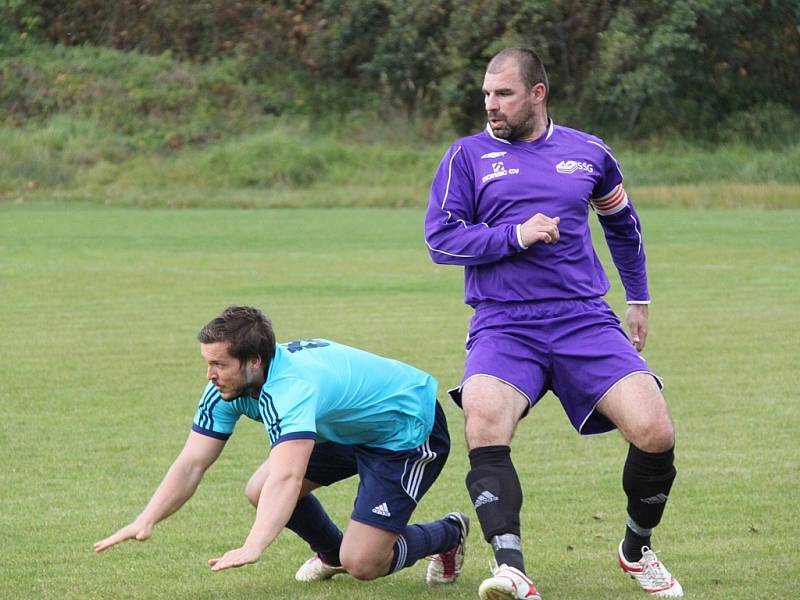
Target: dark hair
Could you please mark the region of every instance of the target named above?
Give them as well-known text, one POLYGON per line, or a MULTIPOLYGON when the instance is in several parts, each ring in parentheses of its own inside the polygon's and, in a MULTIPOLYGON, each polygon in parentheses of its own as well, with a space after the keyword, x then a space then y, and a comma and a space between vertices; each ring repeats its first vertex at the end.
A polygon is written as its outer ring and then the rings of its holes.
POLYGON ((549 83, 544 65, 537 53, 529 48, 507 48, 495 55, 490 61, 487 67, 487 72, 495 72, 504 68, 508 60, 512 60, 517 64, 522 81, 528 92, 532 89, 535 84, 542 83, 545 85, 546 95, 549 96, 549 83))
POLYGON ((228 307, 217 317, 212 320, 199 331, 197 338, 200 343, 206 344, 225 342, 229 343, 228 354, 242 362, 257 357, 261 358, 267 368, 275 354, 276 339, 271 320, 258 308, 247 306, 233 306, 228 307))

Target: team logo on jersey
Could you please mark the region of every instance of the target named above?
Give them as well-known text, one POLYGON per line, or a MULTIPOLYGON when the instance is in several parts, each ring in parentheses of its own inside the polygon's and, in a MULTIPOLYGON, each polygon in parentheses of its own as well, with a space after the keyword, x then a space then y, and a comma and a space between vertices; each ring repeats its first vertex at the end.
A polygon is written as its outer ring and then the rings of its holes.
POLYGON ((556 165, 556 170, 560 173, 571 174, 579 170, 590 172, 593 172, 593 164, 571 160, 565 161, 563 160, 556 165))
POLYGON ((485 183, 496 178, 509 175, 515 175, 519 173, 519 168, 511 168, 507 169, 502 161, 492 162, 492 172, 482 177, 482 183, 485 183))
POLYGON ((481 159, 492 159, 501 157, 507 154, 507 152, 503 151, 495 151, 497 152, 492 152, 481 155, 481 159))

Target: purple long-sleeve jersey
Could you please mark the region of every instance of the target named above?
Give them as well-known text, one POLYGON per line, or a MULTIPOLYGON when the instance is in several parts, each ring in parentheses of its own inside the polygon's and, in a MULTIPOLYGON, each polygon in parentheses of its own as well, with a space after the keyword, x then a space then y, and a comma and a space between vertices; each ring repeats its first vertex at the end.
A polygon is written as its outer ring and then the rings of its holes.
POLYGON ((644 249, 639 219, 623 188, 621 171, 609 148, 597 137, 549 122, 546 133, 534 141, 507 141, 494 136, 489 127, 481 133, 458 140, 446 152, 434 177, 425 224, 425 236, 430 255, 435 263, 465 266, 465 302, 474 307, 483 301, 505 301, 556 300, 601 297, 609 290, 609 281, 592 245, 588 220, 590 205, 598 215, 614 262, 617 268, 630 303, 649 303, 644 249), (520 225, 537 213, 559 218, 559 242, 551 244, 537 243, 529 248, 524 247, 519 236, 520 225))

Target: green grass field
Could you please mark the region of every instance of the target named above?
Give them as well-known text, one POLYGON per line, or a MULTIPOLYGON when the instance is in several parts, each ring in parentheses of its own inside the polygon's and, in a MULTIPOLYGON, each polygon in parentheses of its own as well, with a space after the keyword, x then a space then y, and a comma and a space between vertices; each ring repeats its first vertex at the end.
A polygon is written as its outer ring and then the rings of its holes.
MULTIPOLYGON (((241 543, 254 515, 243 495, 244 483, 266 454, 267 437, 257 424, 243 422, 192 500, 142 544, 131 542, 95 556, 91 544, 130 521, 143 507, 185 439, 204 380, 205 367, 195 341, 196 331, 228 303, 253 303, 273 317, 280 340, 321 335, 410 362, 433 373, 445 388, 458 382, 463 360, 463 341, 470 313, 462 304, 461 270, 430 264, 421 239, 420 209, 256 210, 159 210, 0 204, 0 358, 3 365, 0 492, 4 558, 0 598, 432 598, 474 598, 491 556, 475 525, 462 578, 455 586, 430 590, 423 584, 425 563, 378 582, 361 583, 344 576, 320 585, 296 584, 292 574, 309 553, 291 532, 282 534, 257 565, 212 575, 205 560, 241 543)), ((798 357, 800 353, 800 210, 642 208, 654 299, 646 358, 664 377, 678 434, 676 482, 664 521, 654 539, 655 548, 694 599, 786 599, 797 595, 797 513, 798 357)), ((546 600, 645 598, 615 565, 614 552, 625 522, 620 476, 626 446, 617 434, 582 439, 572 431, 555 398, 548 395, 521 425, 512 450, 525 488, 523 532, 529 570, 546 600)), ((455 508, 473 513, 463 484, 466 462, 460 414, 446 402, 454 446, 449 464, 416 513, 417 520, 431 520, 455 508)), ((344 523, 352 504, 354 481, 319 493, 337 522, 344 523)), ((608 298, 617 309, 623 308, 621 286, 615 282, 608 298)))

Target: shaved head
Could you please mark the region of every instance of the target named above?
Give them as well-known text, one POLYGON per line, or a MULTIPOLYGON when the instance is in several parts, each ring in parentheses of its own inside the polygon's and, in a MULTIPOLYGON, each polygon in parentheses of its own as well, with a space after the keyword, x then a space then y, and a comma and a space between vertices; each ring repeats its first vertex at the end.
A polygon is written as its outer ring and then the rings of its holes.
POLYGON ((490 61, 487 67, 486 73, 497 73, 511 66, 516 66, 521 80, 528 92, 535 85, 539 83, 543 83, 549 96, 549 85, 546 72, 543 63, 539 57, 534 51, 527 48, 507 48, 495 55, 490 61))

